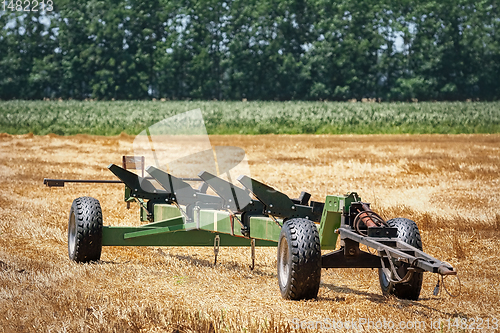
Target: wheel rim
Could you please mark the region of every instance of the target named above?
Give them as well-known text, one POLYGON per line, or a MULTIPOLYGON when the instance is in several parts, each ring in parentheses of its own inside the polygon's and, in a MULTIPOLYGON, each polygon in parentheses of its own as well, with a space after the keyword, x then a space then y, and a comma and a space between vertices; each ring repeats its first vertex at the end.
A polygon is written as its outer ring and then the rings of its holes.
POLYGON ((285 237, 284 236, 281 240, 280 244, 279 253, 280 253, 279 258, 279 262, 278 266, 279 270, 279 275, 280 287, 285 288, 287 284, 288 280, 290 267, 289 266, 289 258, 288 243, 285 237))
MULTIPOLYGON (((390 280, 392 280, 396 278, 390 268, 383 268, 381 269, 382 273, 381 284, 382 284, 384 288, 388 288, 390 286, 391 282, 390 280)), ((406 275, 407 269, 403 266, 398 266, 395 262, 396 270, 396 271, 400 278, 402 278, 406 275)))
POLYGON ((389 277, 391 274, 390 269, 386 268, 382 268, 384 269, 381 269, 382 274, 381 275, 381 281, 380 281, 384 288, 388 288, 390 284, 388 276, 389 277))
POLYGON ((75 248, 76 238, 76 226, 75 215, 73 211, 70 216, 70 218, 68 230, 68 252, 71 257, 73 253, 75 248))

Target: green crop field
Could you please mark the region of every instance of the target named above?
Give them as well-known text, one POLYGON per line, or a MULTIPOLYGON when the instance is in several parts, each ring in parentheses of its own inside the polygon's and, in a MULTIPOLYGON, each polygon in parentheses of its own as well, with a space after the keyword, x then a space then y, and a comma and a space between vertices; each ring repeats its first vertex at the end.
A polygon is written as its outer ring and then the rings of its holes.
POLYGON ((0 105, 0 132, 12 134, 32 133, 38 135, 53 133, 61 135, 70 135, 82 133, 99 135, 136 134, 151 125, 169 116, 198 108, 202 109, 207 129, 209 134, 343 134, 347 133, 360 134, 387 134, 408 133, 413 134, 436 133, 447 134, 470 133, 500 133, 500 102, 481 102, 371 103, 303 102, 235 102, 201 101, 112 101, 108 102, 74 101, 2 101, 0 105))

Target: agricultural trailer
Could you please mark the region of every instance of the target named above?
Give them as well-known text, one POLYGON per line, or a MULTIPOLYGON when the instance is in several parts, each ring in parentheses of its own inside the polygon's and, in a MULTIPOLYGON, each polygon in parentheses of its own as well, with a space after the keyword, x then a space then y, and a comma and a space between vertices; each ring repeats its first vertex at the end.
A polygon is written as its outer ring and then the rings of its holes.
POLYGON ((145 164, 144 156, 123 156, 122 166, 112 164, 107 167, 119 180, 88 180, 44 179, 44 184, 50 187, 63 187, 67 182, 86 183, 125 183, 124 199, 128 206, 133 201, 139 203, 142 225, 129 227, 104 225, 100 202, 93 197, 81 197, 74 200, 70 209, 68 229, 68 251, 70 259, 79 263, 98 262, 104 246, 185 246, 214 247, 215 263, 220 247, 251 247, 252 270, 255 262, 255 247, 277 247, 277 278, 282 297, 290 300, 311 299, 318 296, 322 268, 378 268, 380 286, 384 294, 403 299, 417 300, 420 294, 424 272, 438 273, 438 283, 434 291, 435 296, 439 291, 439 277, 458 274, 452 266, 423 252, 421 236, 415 222, 406 218, 394 218, 386 221, 354 192, 343 195, 327 195, 323 202, 311 201, 309 193, 303 192, 295 199, 257 180, 244 175, 237 179, 239 186, 207 171, 201 171, 196 178, 181 178, 153 166, 146 168, 147 177, 144 173, 145 164), (368 251, 361 251, 360 244, 365 245, 368 251), (193 181, 200 184, 199 188, 192 187, 193 181), (143 169, 138 174, 129 169, 143 169), (336 248, 340 236, 340 248, 336 248), (210 187, 213 194, 206 193, 210 187), (322 255, 322 250, 330 251, 322 255))

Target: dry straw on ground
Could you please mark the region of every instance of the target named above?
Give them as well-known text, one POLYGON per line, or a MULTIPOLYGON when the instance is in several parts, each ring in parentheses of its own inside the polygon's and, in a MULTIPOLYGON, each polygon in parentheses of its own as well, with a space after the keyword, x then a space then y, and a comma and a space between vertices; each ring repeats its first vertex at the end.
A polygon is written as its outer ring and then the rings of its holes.
MULTIPOLYGON (((500 135, 416 136, 212 136, 212 145, 235 145, 246 149, 253 176, 295 197, 303 190, 311 191, 313 200, 322 201, 325 195, 356 191, 386 218, 401 216, 414 219, 421 230, 425 251, 456 266, 462 282, 462 295, 453 299, 443 292, 437 297, 432 295, 437 276, 425 274, 422 293, 418 301, 405 301, 381 295, 376 269, 324 270, 318 300, 295 302, 282 300, 277 286, 275 249, 257 249, 257 268, 250 272, 250 248, 221 248, 218 265, 213 266, 213 250, 209 248, 104 248, 101 263, 82 265, 70 262, 67 257, 66 233, 68 213, 73 199, 79 196, 90 195, 100 200, 106 225, 138 225, 138 207, 127 210, 123 201, 123 185, 68 185, 64 188, 49 189, 42 185, 43 177, 111 179, 112 175, 105 167, 110 163, 120 163, 122 155, 132 154, 131 137, 96 137, 18 136, 0 135, 0 304, 0 332, 160 332, 247 331, 280 332, 294 331, 295 318, 301 322, 330 320, 349 321, 365 318, 373 321, 424 323, 426 332, 436 320, 467 320, 469 324, 476 318, 489 319, 490 327, 500 316, 499 258, 500 210, 500 135)), ((449 280, 447 286, 455 292, 454 280, 449 280)), ((364 330, 377 331, 376 327, 363 326, 364 330)), ((441 330, 448 331, 447 321, 441 330)))

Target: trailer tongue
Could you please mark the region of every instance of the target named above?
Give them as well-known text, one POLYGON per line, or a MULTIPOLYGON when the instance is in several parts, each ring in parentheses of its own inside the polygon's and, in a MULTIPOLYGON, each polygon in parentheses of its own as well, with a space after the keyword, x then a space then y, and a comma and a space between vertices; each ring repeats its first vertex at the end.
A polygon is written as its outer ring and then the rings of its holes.
POLYGON ((60 187, 68 182, 101 183, 125 183, 125 202, 139 202, 141 221, 148 223, 137 227, 104 226, 100 202, 93 198, 84 197, 76 198, 71 206, 68 229, 68 252, 71 260, 84 263, 99 260, 103 246, 213 246, 216 258, 220 246, 252 246, 252 269, 254 264, 254 247, 259 246, 277 246, 277 267, 279 287, 284 298, 294 300, 315 298, 318 292, 322 268, 378 268, 381 288, 384 294, 390 294, 403 299, 418 299, 422 284, 423 272, 431 272, 444 276, 457 274, 453 267, 423 252, 420 234, 416 222, 403 218, 396 218, 386 221, 377 214, 355 192, 344 195, 328 195, 323 202, 310 201, 310 193, 302 192, 299 198, 293 199, 271 187, 247 176, 241 176, 237 179, 241 187, 205 171, 199 173, 199 178, 182 179, 152 166, 146 170, 150 177, 139 176, 123 167, 111 164, 108 168, 120 181, 43 179, 45 185, 60 187), (196 190, 186 181, 198 181, 202 185, 196 190), (360 243, 374 252, 360 251, 360 243), (335 251, 339 235, 341 247, 335 251), (206 194, 208 188, 212 189, 215 195, 206 194), (322 256, 321 250, 332 250, 322 256))

